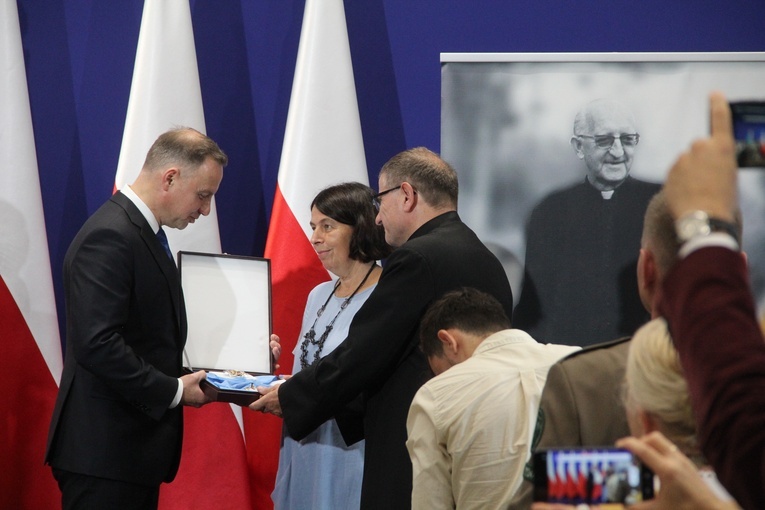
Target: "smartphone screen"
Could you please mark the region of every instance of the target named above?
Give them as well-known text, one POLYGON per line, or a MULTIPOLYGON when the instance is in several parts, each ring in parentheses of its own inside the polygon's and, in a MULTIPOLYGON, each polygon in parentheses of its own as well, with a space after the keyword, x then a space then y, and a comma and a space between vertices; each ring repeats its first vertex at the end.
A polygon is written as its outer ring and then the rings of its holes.
POLYGON ((653 498, 654 478, 652 472, 646 467, 629 451, 615 448, 595 448, 575 449, 550 449, 537 451, 534 456, 534 500, 568 504, 600 504, 604 508, 620 508, 649 499, 653 498))
POLYGON ((736 154, 739 167, 760 167, 765 168, 765 101, 740 101, 730 103, 733 122, 733 130, 736 143, 736 154))

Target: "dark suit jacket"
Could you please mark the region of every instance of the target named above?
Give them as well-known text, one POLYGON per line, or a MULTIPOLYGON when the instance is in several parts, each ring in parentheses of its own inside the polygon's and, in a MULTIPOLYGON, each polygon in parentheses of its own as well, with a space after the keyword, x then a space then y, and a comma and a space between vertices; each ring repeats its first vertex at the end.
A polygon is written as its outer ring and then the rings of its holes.
MULTIPOLYGON (((612 446, 617 439, 628 436, 630 432, 622 399, 622 389, 630 343, 628 337, 613 341, 595 345, 572 354, 552 366, 549 372, 542 395, 537 423, 532 450, 555 447, 600 446, 612 446)), ((518 510, 530 508, 533 497, 533 472, 530 461, 527 465, 524 475, 525 480, 514 497, 510 508, 518 510)))
POLYGON ((528 221, 524 281, 518 305, 514 313, 514 326, 524 330, 540 342, 583 346, 608 341, 621 336, 630 335, 650 318, 640 300, 635 277, 645 212, 648 202, 660 189, 660 185, 629 178, 615 190, 610 200, 604 200, 600 192, 586 181, 546 196, 533 210, 528 221))
MULTIPOLYGON (((375 290, 354 317, 346 340, 333 352, 320 360, 318 364, 301 371, 280 387, 279 395, 287 431, 292 438, 299 439, 339 412, 357 396, 362 395, 366 405, 363 417, 363 436, 366 440, 364 476, 362 490, 362 508, 406 509, 411 506, 412 468, 406 446, 406 418, 410 404, 417 390, 432 375, 425 359, 418 347, 418 331, 420 319, 428 305, 447 291, 469 286, 488 292, 501 301, 509 318, 512 311, 512 293, 502 266, 470 229, 461 222, 456 212, 448 212, 430 221, 414 233, 408 241, 390 256, 375 290)), ((360 430, 340 418, 339 424, 346 440, 361 438, 360 430)))
POLYGON ((715 470, 719 479, 741 506, 747 509, 765 509, 765 342, 757 321, 754 302, 748 283, 746 264, 741 254, 727 249, 710 247, 695 251, 679 262, 667 273, 662 288, 664 293, 660 308, 669 325, 674 343, 678 351, 688 385, 697 425, 697 438, 702 451, 715 470))
POLYGON ((64 260, 64 284, 66 300, 67 340, 64 369, 49 434, 46 461, 55 468, 83 474, 153 486, 174 479, 180 459, 182 432, 182 407, 168 409, 178 389, 177 377, 181 375, 181 356, 186 334, 185 309, 176 266, 166 254, 146 220, 132 202, 121 193, 117 193, 87 220, 71 244, 64 260))

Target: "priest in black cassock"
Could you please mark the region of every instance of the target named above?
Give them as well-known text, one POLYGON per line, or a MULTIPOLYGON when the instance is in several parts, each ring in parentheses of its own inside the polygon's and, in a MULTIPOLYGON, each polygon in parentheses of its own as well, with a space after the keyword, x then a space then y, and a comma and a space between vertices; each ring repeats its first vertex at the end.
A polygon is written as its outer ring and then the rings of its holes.
POLYGON ((635 276, 644 214, 648 202, 661 186, 629 177, 634 154, 640 138, 633 115, 622 103, 608 99, 598 99, 586 105, 576 116, 570 144, 586 168, 586 177, 582 182, 550 194, 535 206, 528 220, 524 280, 521 296, 514 312, 513 326, 524 330, 541 342, 584 346, 631 334, 649 318, 639 298, 635 276))

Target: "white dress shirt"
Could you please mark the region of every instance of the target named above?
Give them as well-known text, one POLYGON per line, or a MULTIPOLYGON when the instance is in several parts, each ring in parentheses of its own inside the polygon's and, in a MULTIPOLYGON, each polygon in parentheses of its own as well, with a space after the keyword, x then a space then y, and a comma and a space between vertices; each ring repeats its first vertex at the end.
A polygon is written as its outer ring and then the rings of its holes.
POLYGON ((550 366, 579 347, 538 343, 522 330, 512 329, 498 332, 484 339, 469 359, 450 368, 421 387, 413 399, 407 421, 408 440, 407 445, 413 465, 413 484, 412 509, 437 508, 481 509, 506 508, 521 482, 524 466, 528 458, 541 394, 550 366))

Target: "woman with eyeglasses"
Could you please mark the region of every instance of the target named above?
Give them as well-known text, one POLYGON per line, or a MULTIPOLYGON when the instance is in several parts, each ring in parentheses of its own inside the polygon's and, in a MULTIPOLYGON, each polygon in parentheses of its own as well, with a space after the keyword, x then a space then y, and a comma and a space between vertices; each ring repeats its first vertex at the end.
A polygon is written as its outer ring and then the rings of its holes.
MULTIPOLYGON (((309 294, 304 313, 301 331, 294 353, 293 374, 313 364, 336 348, 347 336, 348 328, 353 317, 375 288, 383 269, 375 262, 388 255, 391 249, 385 242, 383 228, 375 224, 376 209, 373 204, 374 190, 360 183, 345 183, 322 190, 311 203, 311 242, 323 266, 338 278, 316 286, 309 294)), ((346 446, 335 420, 330 419, 301 441, 295 441, 285 434, 281 448, 275 488, 272 497, 276 509, 315 508, 359 508, 364 452, 364 441, 346 446)))

